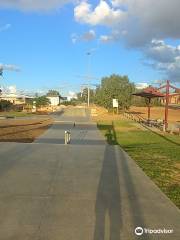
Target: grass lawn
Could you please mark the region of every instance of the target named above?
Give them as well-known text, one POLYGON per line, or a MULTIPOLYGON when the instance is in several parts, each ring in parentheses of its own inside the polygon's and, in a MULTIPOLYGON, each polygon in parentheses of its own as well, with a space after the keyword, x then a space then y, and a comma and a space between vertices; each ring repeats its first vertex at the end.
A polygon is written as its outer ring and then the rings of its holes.
POLYGON ((132 157, 143 170, 159 187, 180 209, 180 136, 165 134, 155 133, 149 130, 146 130, 136 123, 125 119, 113 121, 98 121, 98 127, 103 133, 106 137, 109 144, 117 144, 121 145, 126 152, 132 157))

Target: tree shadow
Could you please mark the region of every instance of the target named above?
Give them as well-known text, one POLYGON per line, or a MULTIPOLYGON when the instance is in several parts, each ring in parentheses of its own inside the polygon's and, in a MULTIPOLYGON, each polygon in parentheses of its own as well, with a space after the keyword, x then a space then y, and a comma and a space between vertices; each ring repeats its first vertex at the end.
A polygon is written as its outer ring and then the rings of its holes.
POLYGON ((154 131, 148 127, 144 125, 142 126, 151 132, 158 136, 164 140, 168 141, 169 142, 178 146, 180 146, 180 144, 168 138, 164 135, 155 131, 154 131))
POLYGON ((102 240, 107 239, 106 233, 108 232, 109 238, 111 240, 120 240, 120 230, 122 226, 121 213, 121 205, 119 176, 114 149, 114 146, 106 145, 106 147, 104 155, 104 159, 101 173, 100 178, 97 194, 95 210, 96 214, 96 219, 94 235, 94 240, 102 240), (109 227, 108 229, 107 222, 107 216, 109 219, 109 227))
MULTIPOLYGON (((117 140, 117 137, 114 125, 114 124, 113 120, 112 123, 108 125, 107 123, 107 125, 99 126, 100 131, 101 130, 105 130, 106 132, 106 134, 105 134, 108 144, 113 145, 117 145, 119 144, 117 140)), ((152 133, 153 133, 158 136, 164 140, 168 141, 170 143, 174 144, 178 146, 180 146, 180 144, 179 143, 172 140, 168 138, 164 135, 155 131, 154 131, 149 127, 148 127, 144 124, 143 123, 143 127, 148 130, 152 133)))

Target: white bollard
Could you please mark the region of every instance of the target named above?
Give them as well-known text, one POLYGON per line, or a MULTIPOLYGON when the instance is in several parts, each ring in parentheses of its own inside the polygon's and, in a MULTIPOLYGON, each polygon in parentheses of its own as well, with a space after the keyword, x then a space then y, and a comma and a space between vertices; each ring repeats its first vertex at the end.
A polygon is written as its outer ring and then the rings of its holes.
POLYGON ((70 131, 65 131, 65 145, 69 144, 71 139, 71 135, 70 131))
POLYGON ((67 144, 67 131, 65 131, 65 144, 67 144))

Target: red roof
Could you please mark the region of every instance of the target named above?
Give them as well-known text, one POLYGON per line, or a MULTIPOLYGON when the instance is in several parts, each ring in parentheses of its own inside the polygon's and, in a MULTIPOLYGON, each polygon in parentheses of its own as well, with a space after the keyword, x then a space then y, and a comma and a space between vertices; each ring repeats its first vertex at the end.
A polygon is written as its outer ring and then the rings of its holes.
POLYGON ((163 94, 156 88, 150 86, 146 88, 140 92, 132 94, 134 95, 144 97, 151 98, 160 97, 164 97, 165 95, 163 94))

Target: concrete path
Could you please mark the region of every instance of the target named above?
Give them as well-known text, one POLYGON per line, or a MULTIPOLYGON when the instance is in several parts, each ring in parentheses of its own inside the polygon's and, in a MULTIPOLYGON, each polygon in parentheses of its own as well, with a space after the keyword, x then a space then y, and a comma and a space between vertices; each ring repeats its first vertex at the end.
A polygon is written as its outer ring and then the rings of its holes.
POLYGON ((122 240, 145 239, 163 239, 178 240, 180 235, 180 212, 175 206, 138 167, 133 160, 129 158, 125 152, 117 146, 111 146, 107 144, 94 124, 89 121, 88 117, 82 109, 82 117, 80 112, 75 111, 70 117, 68 112, 62 115, 56 114, 54 125, 43 135, 32 144, 0 143, 0 240, 122 240), (144 234, 138 237, 134 234, 134 230, 137 226, 152 229, 174 229, 173 234, 144 234), (72 141, 70 145, 63 145, 64 129, 71 129, 72 135, 72 141), (72 127, 75 120, 77 127, 72 127))

